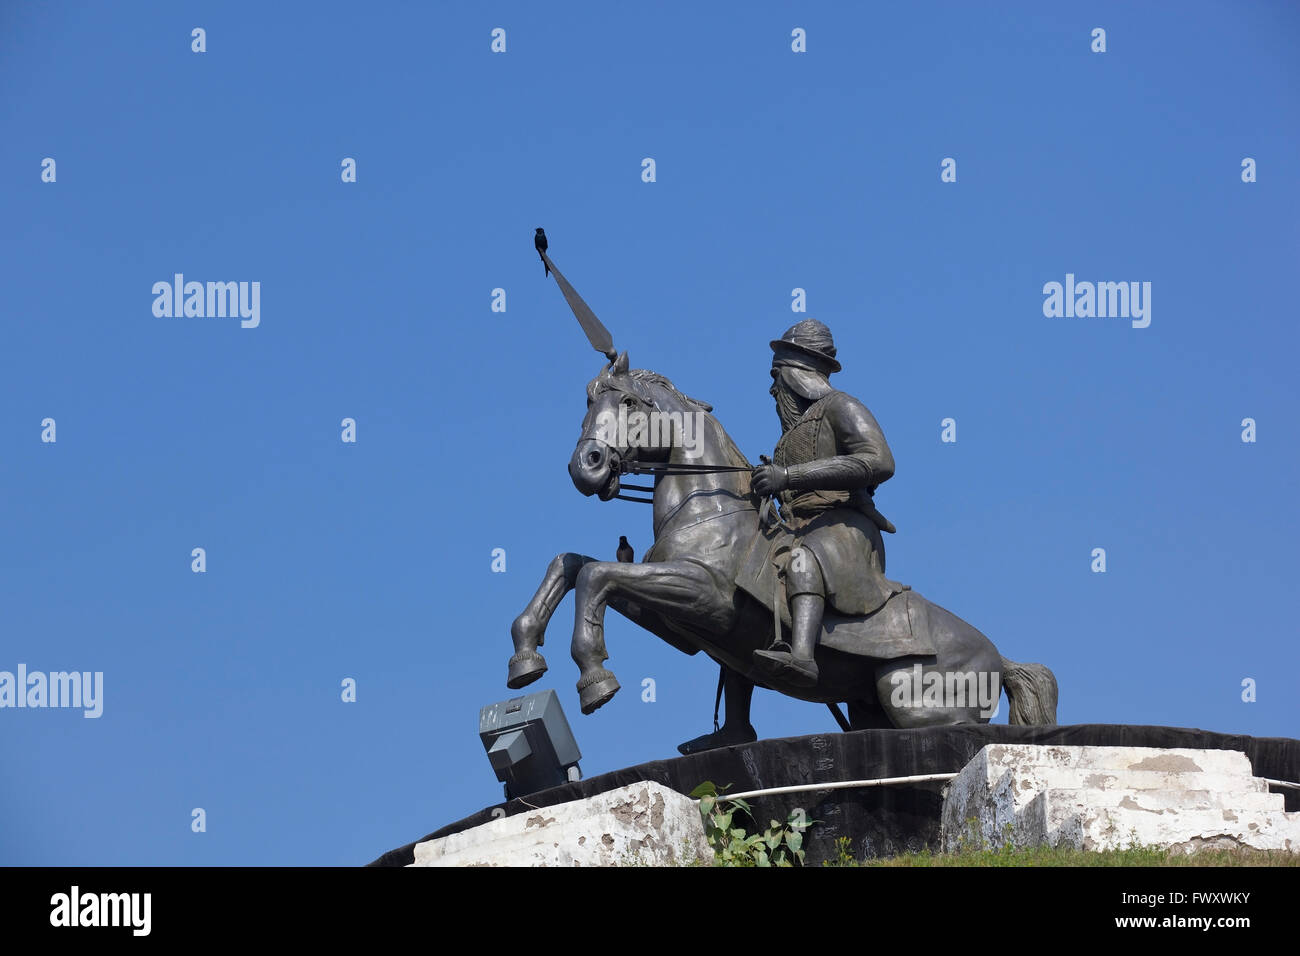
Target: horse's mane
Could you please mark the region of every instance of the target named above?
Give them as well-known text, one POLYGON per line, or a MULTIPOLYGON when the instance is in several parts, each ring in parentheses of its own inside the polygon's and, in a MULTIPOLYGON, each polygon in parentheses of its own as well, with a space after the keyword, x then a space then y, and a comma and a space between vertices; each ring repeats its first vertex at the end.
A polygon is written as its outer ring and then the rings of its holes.
POLYGON ((659 386, 686 404, 693 405, 707 412, 712 412, 712 406, 706 402, 686 396, 666 377, 649 369, 632 369, 622 373, 613 373, 608 370, 604 371, 589 383, 587 389, 588 402, 593 402, 601 394, 608 391, 630 391, 647 404, 654 404, 653 396, 647 386, 659 386))
POLYGON ((684 395, 667 377, 648 369, 631 369, 622 373, 614 373, 607 369, 589 382, 587 389, 588 404, 592 403, 600 395, 609 391, 630 392, 647 404, 656 405, 651 389, 657 387, 663 389, 686 405, 695 407, 706 413, 717 426, 721 449, 728 460, 712 464, 742 465, 748 467, 750 463, 733 442, 730 436, 712 414, 713 406, 707 402, 684 395))

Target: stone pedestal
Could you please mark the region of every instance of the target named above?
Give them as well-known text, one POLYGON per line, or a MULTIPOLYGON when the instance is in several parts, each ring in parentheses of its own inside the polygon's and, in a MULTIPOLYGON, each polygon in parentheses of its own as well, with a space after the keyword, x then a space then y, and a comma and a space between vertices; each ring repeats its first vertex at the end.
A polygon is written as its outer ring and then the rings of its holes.
POLYGON ((1253 775, 1251 763, 1243 751, 1092 746, 1047 746, 996 744, 983 748, 950 784, 945 795, 941 827, 942 849, 953 850, 964 844, 990 847, 1047 845, 1089 850, 1117 849, 1134 844, 1157 845, 1192 852, 1201 848, 1244 848, 1300 852, 1300 813, 1285 813, 1283 795, 1270 793, 1265 781, 1253 775))
POLYGON ((499 819, 447 836, 414 845, 414 866, 600 866, 631 865, 670 866, 712 862, 712 850, 708 847, 696 801, 649 780, 589 797, 499 819))
MULTIPOLYGON (((775 787, 961 771, 983 749, 991 745, 1041 745, 1049 748, 1091 746, 1137 748, 1149 757, 1153 750, 1191 751, 1195 754, 1227 750, 1244 752, 1256 776, 1300 782, 1300 740, 1223 734, 1195 729, 1122 725, 1015 726, 987 724, 905 730, 885 729, 773 739, 618 769, 482 809, 379 856, 372 866, 404 866, 413 862, 415 846, 493 823, 497 817, 518 818, 521 825, 540 811, 650 780, 681 796, 708 780, 732 793, 775 787)), ((817 823, 804 834, 808 864, 836 859, 840 838, 850 840, 849 851, 859 859, 924 849, 939 850, 943 802, 941 782, 921 784, 783 794, 753 798, 755 821, 743 816, 738 825, 752 832, 799 809, 817 823)), ((1288 809, 1300 812, 1300 789, 1278 790, 1270 806, 1285 798, 1288 809)), ((1207 774, 1237 773, 1223 764, 1197 762, 1207 774)), ((1220 788, 1207 779, 1201 789, 1213 792, 1220 788)), ((473 771, 491 777, 486 764, 473 771)))

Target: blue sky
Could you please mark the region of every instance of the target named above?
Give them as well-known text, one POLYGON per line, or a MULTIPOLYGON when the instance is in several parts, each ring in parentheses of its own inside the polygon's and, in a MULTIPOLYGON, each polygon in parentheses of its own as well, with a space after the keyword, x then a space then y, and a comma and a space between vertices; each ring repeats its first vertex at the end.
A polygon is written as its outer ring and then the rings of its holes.
MULTIPOLYGON (((500 799, 476 733, 478 707, 504 698, 510 624, 560 550, 610 557, 621 533, 642 553, 650 543, 649 508, 580 497, 564 470, 584 412, 584 385, 601 366, 530 246, 534 227, 546 227, 553 256, 632 358, 708 402, 752 461, 777 441, 766 344, 792 323, 791 289, 833 330, 845 370, 831 380, 872 408, 898 463, 876 502, 900 531, 887 539, 889 573, 977 626, 1010 658, 1048 663, 1061 683, 1060 722, 1159 724, 1265 736, 1297 735, 1296 532, 1296 262, 1300 247, 1300 10, 1288 3, 1076 4, 728 4, 9 4, 0 9, 0 245, 7 298, 0 353, 0 669, 103 671, 105 712, 0 709, 0 864, 358 864, 500 799), (260 281, 262 322, 153 316, 151 286, 180 272, 197 281, 260 281), (1150 281, 1152 322, 1043 316, 1044 282, 1150 281), (340 441, 342 418, 357 420, 357 443, 340 441), (357 160, 357 182, 340 182, 342 158, 357 160), (206 548, 207 572, 191 573, 192 548, 206 548), (1242 158, 1256 159, 1258 182, 1241 182, 1242 158), (957 160, 957 182, 939 181, 943 158, 957 160), (1092 28, 1106 29, 1106 53, 1090 52, 1092 28), (945 417, 957 420, 957 443, 939 441, 945 417), (807 53, 791 52, 793 28, 807 30, 807 53), (191 52, 192 28, 206 29, 207 52, 191 52), (506 53, 489 50, 494 27, 506 29, 506 53), (192 808, 206 810, 207 832, 191 832, 192 808), (1107 572, 1089 570, 1095 547, 1106 548, 1107 572), (496 547, 507 550, 507 573, 490 572, 496 547), (507 311, 491 312, 492 289, 506 289, 507 311), (44 418, 56 419, 57 442, 40 441, 44 418), (657 182, 641 181, 642 158, 655 159, 657 182), (357 680, 357 702, 339 699, 346 677, 357 680), (1245 417, 1257 421, 1257 442, 1240 440, 1245 417), (56 182, 41 182, 43 158, 56 160, 56 182), (1257 681, 1257 701, 1242 702, 1242 679, 1257 681)), ((675 754, 676 743, 709 729, 716 669, 609 615, 606 640, 624 692, 591 717, 578 712, 567 598, 551 626, 550 673, 592 774, 675 754), (657 701, 641 702, 641 678, 656 679, 657 701)), ((757 692, 754 722, 766 737, 832 731, 825 708, 757 692)))

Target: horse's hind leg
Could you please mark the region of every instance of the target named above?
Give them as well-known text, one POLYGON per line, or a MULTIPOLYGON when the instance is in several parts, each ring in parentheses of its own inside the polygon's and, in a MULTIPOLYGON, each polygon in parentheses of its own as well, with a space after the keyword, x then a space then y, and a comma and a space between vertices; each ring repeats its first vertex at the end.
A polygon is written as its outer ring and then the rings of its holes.
POLYGON ((536 649, 544 643, 545 630, 557 606, 567 593, 574 588, 581 568, 597 559, 574 553, 564 553, 556 556, 550 563, 543 580, 534 596, 512 625, 511 634, 515 652, 509 662, 507 686, 513 689, 521 688, 541 677, 548 670, 544 658, 536 649))
POLYGON ((737 671, 720 664, 723 669, 723 678, 726 706, 723 726, 716 731, 702 735, 679 745, 678 749, 684 756, 722 747, 757 741, 757 734, 750 720, 750 707, 755 684, 737 671))
POLYGON ((848 701, 848 714, 850 725, 853 730, 878 729, 890 729, 895 726, 874 697, 848 701))

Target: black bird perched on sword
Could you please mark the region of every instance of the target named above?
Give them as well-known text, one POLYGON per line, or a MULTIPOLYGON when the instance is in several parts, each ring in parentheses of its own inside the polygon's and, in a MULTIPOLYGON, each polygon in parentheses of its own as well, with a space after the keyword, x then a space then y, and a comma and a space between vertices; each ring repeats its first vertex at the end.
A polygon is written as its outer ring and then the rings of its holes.
POLYGON ((626 536, 620 536, 619 543, 616 553, 617 561, 621 563, 632 563, 634 560, 634 552, 627 539, 626 536))
POLYGON ((546 263, 544 255, 548 248, 548 241, 543 228, 538 227, 535 232, 535 246, 544 264, 545 276, 549 278, 549 267, 546 263))

